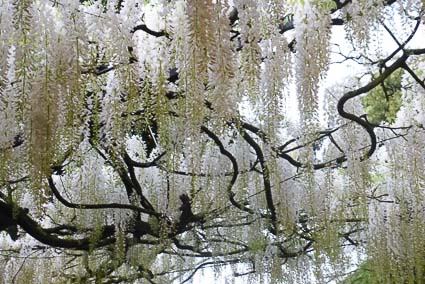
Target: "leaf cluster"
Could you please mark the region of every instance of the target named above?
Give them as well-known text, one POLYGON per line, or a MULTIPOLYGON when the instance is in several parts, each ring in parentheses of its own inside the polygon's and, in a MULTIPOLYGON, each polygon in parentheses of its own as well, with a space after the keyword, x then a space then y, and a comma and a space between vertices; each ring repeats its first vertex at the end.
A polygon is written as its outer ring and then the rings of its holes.
POLYGON ((399 111, 402 104, 402 85, 401 83, 404 71, 401 69, 399 69, 390 76, 379 86, 370 91, 367 95, 361 98, 361 101, 367 115, 368 121, 374 124, 379 124, 383 122, 391 124, 396 120, 398 111, 399 111))

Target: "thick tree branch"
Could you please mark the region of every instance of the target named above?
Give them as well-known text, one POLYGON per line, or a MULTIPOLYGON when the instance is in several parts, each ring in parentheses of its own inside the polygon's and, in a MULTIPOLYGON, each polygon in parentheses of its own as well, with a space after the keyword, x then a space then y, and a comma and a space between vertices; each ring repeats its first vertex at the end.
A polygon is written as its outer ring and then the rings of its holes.
POLYGON ((72 238, 62 239, 54 236, 40 226, 39 224, 29 217, 27 211, 15 205, 10 205, 0 200, 0 215, 11 220, 14 220, 23 230, 42 243, 52 247, 81 250, 88 250, 112 244, 116 241, 114 236, 115 230, 113 227, 103 227, 101 237, 95 243, 90 238, 70 239, 72 238))
POLYGON ((137 31, 143 31, 150 35, 154 36, 155 37, 161 37, 165 36, 168 37, 168 34, 164 31, 156 31, 152 30, 145 25, 147 24, 142 24, 135 26, 131 31, 131 33, 135 33, 137 31))
POLYGON ((254 140, 246 131, 242 131, 241 135, 244 139, 254 150, 256 154, 260 164, 262 170, 263 182, 266 199, 267 206, 270 214, 271 224, 270 232, 276 235, 278 231, 278 227, 276 209, 273 200, 271 185, 270 176, 270 171, 260 146, 254 140))
POLYGON ((137 212, 155 216, 161 216, 157 213, 156 212, 128 204, 111 203, 105 204, 79 204, 70 202, 63 198, 57 188, 52 178, 53 177, 48 177, 47 179, 50 188, 55 197, 64 205, 70 208, 81 209, 123 209, 135 211, 137 212))
POLYGON ((202 125, 201 130, 210 137, 219 148, 220 149, 220 153, 227 157, 231 162, 232 164, 233 169, 233 173, 232 178, 227 189, 228 193, 229 199, 232 205, 239 209, 249 213, 252 214, 254 213, 253 210, 241 204, 234 199, 235 195, 233 191, 232 192, 232 188, 236 182, 238 175, 239 170, 237 162, 235 158, 230 152, 226 150, 223 144, 220 140, 214 133, 204 126, 203 127, 202 125))

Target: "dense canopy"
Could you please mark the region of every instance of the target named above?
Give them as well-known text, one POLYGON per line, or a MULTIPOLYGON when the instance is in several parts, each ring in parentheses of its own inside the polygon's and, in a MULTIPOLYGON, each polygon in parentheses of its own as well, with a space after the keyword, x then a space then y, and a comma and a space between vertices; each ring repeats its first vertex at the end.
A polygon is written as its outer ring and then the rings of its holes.
POLYGON ((188 283, 205 269, 221 277, 255 283, 425 283, 425 94, 425 1, 419 0, 89 0, 1 0, 0 5, 0 284, 21 283, 188 283))

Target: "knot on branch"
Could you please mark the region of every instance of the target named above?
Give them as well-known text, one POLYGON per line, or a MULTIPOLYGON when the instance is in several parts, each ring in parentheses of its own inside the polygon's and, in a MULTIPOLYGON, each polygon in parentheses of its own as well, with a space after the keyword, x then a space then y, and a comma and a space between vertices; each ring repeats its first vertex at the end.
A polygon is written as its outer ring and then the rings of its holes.
POLYGON ((190 198, 187 194, 181 194, 179 197, 182 203, 179 209, 181 213, 179 221, 179 226, 184 227, 188 224, 192 222, 204 222, 203 218, 194 214, 193 215, 191 204, 192 206, 192 202, 190 198))
POLYGON ((9 218, 9 217, 2 214, 0 214, 0 231, 6 231, 14 242, 16 240, 18 239, 18 228, 17 224, 14 220, 9 218))

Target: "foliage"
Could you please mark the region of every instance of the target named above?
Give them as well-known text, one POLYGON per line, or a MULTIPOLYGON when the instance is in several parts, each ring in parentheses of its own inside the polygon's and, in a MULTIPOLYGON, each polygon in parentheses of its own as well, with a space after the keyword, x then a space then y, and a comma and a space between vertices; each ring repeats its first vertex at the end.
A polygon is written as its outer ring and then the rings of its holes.
POLYGON ((203 269, 215 272, 216 280, 241 278, 242 283, 313 283, 369 281, 373 283, 424 283, 425 185, 425 103, 424 9, 422 0, 295 1, 291 0, 136 0, 114 1, 2 0, 0 10, 0 283, 188 283, 203 269), (357 272, 343 279, 356 266, 357 272))
POLYGON ((362 97, 362 103, 367 115, 369 121, 374 124, 379 124, 383 122, 391 123, 395 122, 399 110, 402 104, 402 84, 401 84, 403 73, 404 73, 402 69, 399 69, 392 74, 389 78, 378 87, 369 92, 366 96, 362 97))
POLYGON ((339 283, 342 284, 370 284, 377 283, 376 275, 374 279, 374 274, 369 267, 368 263, 366 262, 361 265, 354 273, 339 283))

